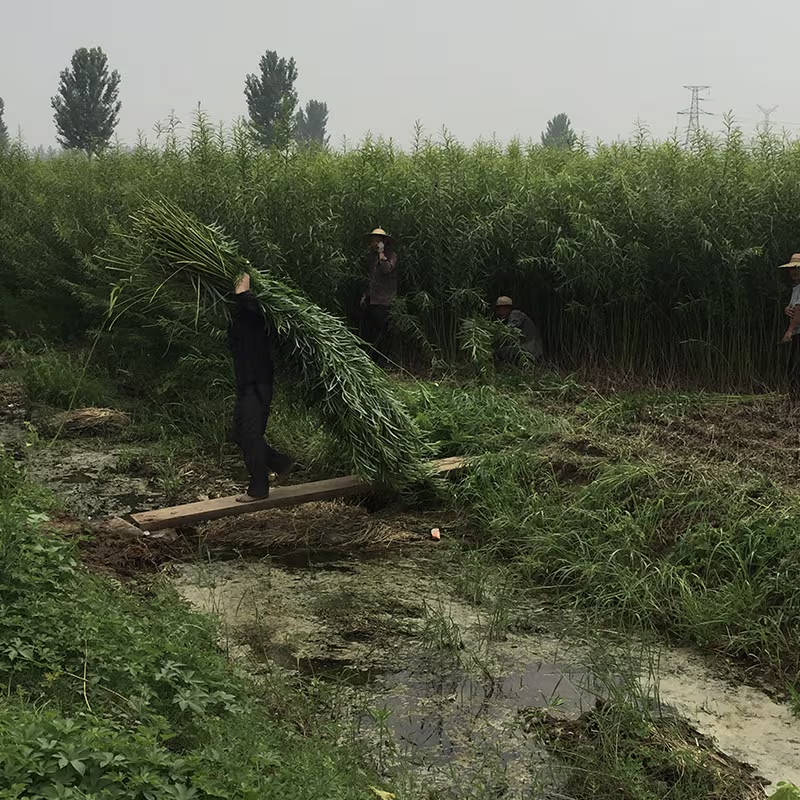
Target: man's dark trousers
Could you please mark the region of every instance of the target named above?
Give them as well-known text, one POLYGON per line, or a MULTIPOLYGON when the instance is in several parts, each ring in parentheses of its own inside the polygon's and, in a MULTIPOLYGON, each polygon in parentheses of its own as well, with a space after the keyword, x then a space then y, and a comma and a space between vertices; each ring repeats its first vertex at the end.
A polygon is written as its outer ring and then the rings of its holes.
POLYGON ((238 388, 234 415, 233 438, 242 450, 246 466, 250 476, 248 494, 254 497, 267 495, 269 490, 268 480, 270 471, 280 472, 289 463, 289 458, 270 446, 264 439, 268 421, 273 391, 272 384, 262 384, 250 383, 238 388))
POLYGON ((371 354, 373 359, 380 365, 385 365, 388 361, 386 354, 388 342, 390 307, 385 305, 377 305, 369 304, 364 310, 362 338, 372 346, 371 354))

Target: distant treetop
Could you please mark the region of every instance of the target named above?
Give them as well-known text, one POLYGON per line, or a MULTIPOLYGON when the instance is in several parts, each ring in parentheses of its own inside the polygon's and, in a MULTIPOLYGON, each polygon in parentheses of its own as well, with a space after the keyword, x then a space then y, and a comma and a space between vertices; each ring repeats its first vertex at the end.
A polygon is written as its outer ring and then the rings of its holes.
POLYGON ((122 103, 118 100, 120 76, 116 70, 109 73, 106 55, 100 47, 90 48, 80 48, 73 54, 70 66, 61 72, 58 93, 51 100, 59 142, 64 148, 82 150, 91 156, 107 148, 117 124, 122 103))
POLYGON ((542 133, 541 138, 542 146, 555 149, 571 150, 577 141, 577 137, 571 126, 570 120, 566 113, 559 113, 548 122, 546 130, 542 133))

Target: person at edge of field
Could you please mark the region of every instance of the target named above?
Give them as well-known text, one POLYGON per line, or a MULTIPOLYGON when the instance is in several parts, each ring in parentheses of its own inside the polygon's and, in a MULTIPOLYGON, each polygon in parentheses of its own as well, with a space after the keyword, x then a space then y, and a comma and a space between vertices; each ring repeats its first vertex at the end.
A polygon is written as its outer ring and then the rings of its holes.
POLYGON ((233 439, 241 449, 250 478, 247 491, 236 498, 237 502, 251 502, 269 496, 269 472, 275 472, 281 480, 292 470, 293 462, 290 457, 273 449, 264 439, 273 393, 273 372, 272 335, 259 302, 250 290, 250 276, 246 272, 235 285, 234 306, 228 331, 228 345, 232 354, 237 393, 233 424, 233 439))
MULTIPOLYGON (((537 327, 530 317, 520 310, 515 308, 512 299, 507 296, 499 296, 495 304, 495 317, 510 328, 516 329, 519 333, 520 341, 520 346, 523 356, 533 361, 537 361, 543 357, 543 350, 542 341, 537 327)), ((518 354, 515 349, 506 345, 498 348, 496 355, 499 360, 505 362, 513 362, 518 354)))
POLYGON ((793 286, 790 300, 784 311, 789 318, 789 325, 781 341, 785 344, 789 344, 791 348, 788 366, 788 377, 791 394, 795 397, 800 396, 800 253, 795 253, 791 258, 789 262, 778 267, 786 271, 787 275, 793 286))
POLYGON ((394 241, 382 228, 375 228, 366 236, 368 248, 366 261, 368 272, 368 289, 361 297, 362 320, 361 337, 372 346, 372 356, 377 363, 385 365, 387 361, 386 350, 389 327, 389 318, 391 307, 396 298, 398 278, 397 267, 398 259, 394 241))

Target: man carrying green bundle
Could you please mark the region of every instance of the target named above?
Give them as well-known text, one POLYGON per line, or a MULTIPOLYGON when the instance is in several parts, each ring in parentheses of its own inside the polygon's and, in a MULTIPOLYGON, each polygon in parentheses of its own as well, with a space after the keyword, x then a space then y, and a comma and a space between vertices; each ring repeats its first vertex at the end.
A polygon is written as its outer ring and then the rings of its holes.
POLYGON ((264 439, 272 401, 274 372, 271 335, 260 303, 250 290, 250 276, 246 272, 235 286, 235 303, 228 332, 228 342, 233 358, 237 394, 233 425, 233 438, 242 450, 250 479, 246 493, 236 497, 238 502, 250 502, 267 497, 269 493, 269 472, 276 472, 279 478, 286 477, 294 464, 287 455, 274 450, 264 439))
POLYGON ((231 328, 231 347, 237 367, 238 402, 235 428, 253 478, 252 492, 257 495, 268 490, 267 472, 271 467, 283 473, 289 461, 265 446, 262 435, 266 427, 272 387, 271 339, 283 350, 308 403, 317 406, 332 435, 337 437, 344 457, 352 464, 352 471, 366 482, 399 489, 420 481, 429 473, 422 460, 429 450, 420 430, 394 387, 369 359, 358 340, 340 319, 324 310, 264 270, 253 268, 219 226, 206 224, 169 201, 160 199, 149 201, 131 217, 131 228, 120 237, 119 254, 109 261, 127 276, 112 292, 110 314, 115 321, 135 307, 169 307, 171 320, 173 312, 169 288, 174 287, 185 297, 192 296, 194 309, 236 289, 244 296, 250 289, 254 297, 235 300, 237 308, 257 314, 245 325, 239 313, 231 328), (268 333, 260 312, 271 325, 268 333))
POLYGON ((541 359, 543 352, 542 340, 536 325, 523 311, 514 308, 513 300, 507 296, 502 296, 497 298, 495 305, 495 316, 509 328, 514 329, 519 337, 519 349, 502 344, 497 350, 496 356, 499 361, 508 362, 514 362, 520 354, 525 358, 534 361, 541 359))
POLYGON ((385 352, 391 306, 396 299, 398 278, 397 271, 398 260, 393 239, 381 228, 377 228, 367 235, 368 251, 367 257, 368 279, 368 289, 361 299, 363 313, 361 334, 363 339, 373 347, 373 356, 377 363, 383 364, 387 361, 385 352))

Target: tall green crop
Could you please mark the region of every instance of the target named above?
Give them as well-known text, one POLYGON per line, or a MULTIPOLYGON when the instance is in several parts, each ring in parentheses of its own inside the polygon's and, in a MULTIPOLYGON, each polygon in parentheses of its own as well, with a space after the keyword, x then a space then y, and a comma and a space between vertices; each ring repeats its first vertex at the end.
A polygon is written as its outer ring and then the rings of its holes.
POLYGON ((722 388, 775 386, 781 381, 787 352, 778 346, 786 296, 774 266, 800 247, 800 144, 771 136, 747 143, 733 127, 722 139, 698 138, 689 151, 674 142, 650 143, 640 137, 627 144, 601 145, 593 151, 560 152, 514 143, 505 148, 490 142, 466 147, 447 137, 434 141, 419 136, 406 152, 380 140, 367 140, 351 150, 286 153, 258 150, 241 130, 219 134, 200 115, 185 142, 169 129, 162 141, 90 160, 65 157, 43 160, 13 149, 0 158, 0 318, 17 331, 43 326, 58 336, 74 335, 99 319, 103 277, 90 257, 146 198, 161 195, 202 219, 219 221, 251 263, 268 266, 270 274, 289 280, 316 304, 356 322, 365 277, 359 264, 364 232, 380 224, 399 239, 400 301, 394 311, 404 357, 457 359, 462 321, 483 313, 495 295, 510 294, 541 326, 548 354, 562 365, 612 368, 659 380, 672 378, 722 388), (36 298, 48 291, 48 309, 39 309, 36 298))

